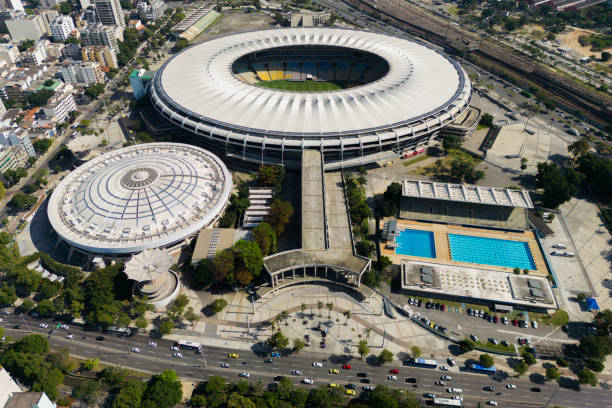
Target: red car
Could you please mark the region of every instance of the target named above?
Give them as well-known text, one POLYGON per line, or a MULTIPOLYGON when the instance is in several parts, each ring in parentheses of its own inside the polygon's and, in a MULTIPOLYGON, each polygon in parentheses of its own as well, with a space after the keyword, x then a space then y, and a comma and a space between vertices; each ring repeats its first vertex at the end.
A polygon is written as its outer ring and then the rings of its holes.
POLYGON ((446 306, 447 305, 443 304, 440 306, 440 310, 442 311, 445 311, 446 310, 446 306))
POLYGON ((493 322, 496 323, 500 322, 499 321, 499 318, 496 316, 493 317, 493 322))
POLYGON ((398 374, 399 372, 399 370, 397 369, 391 369, 388 371, 392 374, 398 374))
POLYGON ((512 320, 512 324, 513 326, 517 326, 518 325, 518 321, 519 320, 516 319, 512 320))
POLYGON ((341 367, 344 369, 346 369, 350 370, 351 369, 351 365, 348 365, 346 364, 341 367))

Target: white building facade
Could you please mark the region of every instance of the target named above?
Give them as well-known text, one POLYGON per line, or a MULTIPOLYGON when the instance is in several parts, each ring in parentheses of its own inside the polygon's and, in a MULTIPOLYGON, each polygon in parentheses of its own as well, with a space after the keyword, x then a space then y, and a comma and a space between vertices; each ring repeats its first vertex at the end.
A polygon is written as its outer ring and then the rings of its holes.
POLYGON ((71 17, 62 15, 55 18, 50 26, 51 32, 52 37, 57 41, 64 41, 68 38, 70 34, 75 28, 74 23, 71 17))
POLYGON ((45 118, 50 119, 56 118, 57 122, 61 122, 65 121, 68 116, 69 112, 77 109, 75 101, 73 95, 70 93, 61 93, 57 94, 50 99, 47 104, 43 109, 43 111, 45 118))

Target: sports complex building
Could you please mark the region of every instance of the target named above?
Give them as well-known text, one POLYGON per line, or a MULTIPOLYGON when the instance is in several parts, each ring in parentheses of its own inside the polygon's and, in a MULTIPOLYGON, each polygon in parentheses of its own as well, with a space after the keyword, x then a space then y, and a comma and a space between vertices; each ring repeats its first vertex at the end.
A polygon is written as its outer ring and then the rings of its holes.
POLYGON ((205 145, 223 154, 258 163, 279 164, 299 169, 303 150, 308 149, 322 151, 325 169, 347 167, 379 161, 426 143, 465 112, 471 100, 471 83, 466 73, 458 63, 428 45, 415 41, 376 33, 336 28, 287 28, 248 32, 221 37, 192 46, 171 58, 156 73, 150 91, 152 102, 159 114, 178 126, 194 134, 205 145))
POLYGON ((409 180, 403 180, 399 219, 388 219, 383 225, 383 242, 380 254, 388 256, 401 271, 401 286, 404 291, 411 294, 445 297, 451 300, 483 302, 500 309, 517 306, 538 311, 545 311, 557 308, 551 285, 553 275, 536 232, 530 229, 527 213, 533 206, 528 193, 522 190, 409 180))
POLYGON ((47 212, 50 223, 58 235, 58 244, 63 241, 70 246, 70 256, 75 249, 89 255, 101 255, 109 258, 124 257, 152 248, 171 248, 194 236, 199 230, 215 223, 226 207, 232 186, 231 176, 226 166, 218 157, 203 149, 189 145, 173 143, 149 143, 122 148, 97 157, 81 165, 64 178, 54 191, 48 204, 47 212))

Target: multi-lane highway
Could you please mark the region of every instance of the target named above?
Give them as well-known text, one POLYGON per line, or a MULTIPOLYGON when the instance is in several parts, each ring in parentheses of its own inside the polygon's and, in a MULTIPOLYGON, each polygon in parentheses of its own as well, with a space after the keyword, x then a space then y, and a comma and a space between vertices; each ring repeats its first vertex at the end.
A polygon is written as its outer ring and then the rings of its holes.
MULTIPOLYGON (((332 383, 346 384, 353 383, 361 390, 363 383, 357 373, 367 373, 371 386, 382 384, 412 391, 421 397, 425 392, 447 397, 446 387, 462 388, 464 395, 464 406, 473 407, 491 400, 497 401, 499 406, 510 407, 542 406, 583 407, 598 405, 612 406, 612 392, 599 388, 583 388, 579 391, 560 387, 555 383, 535 383, 526 378, 514 378, 512 373, 499 373, 494 377, 464 371, 456 372, 445 372, 440 370, 402 366, 400 362, 382 366, 372 365, 351 356, 326 356, 310 353, 302 353, 274 359, 274 363, 264 363, 269 355, 247 351, 204 346, 202 355, 188 350, 182 350, 183 358, 172 358, 173 352, 170 348, 175 342, 139 334, 126 338, 85 330, 73 325, 69 330, 56 329, 57 322, 48 321, 48 328, 39 327, 40 321, 25 315, 17 316, 10 314, 2 316, 3 320, 0 324, 5 328, 5 333, 15 339, 33 332, 45 335, 54 349, 67 347, 74 356, 82 358, 99 358, 102 362, 148 373, 156 373, 169 368, 174 369, 183 379, 204 380, 214 375, 222 376, 233 382, 238 381, 240 372, 249 372, 252 383, 260 379, 265 385, 278 376, 286 376, 298 384, 305 378, 313 378, 314 386, 332 383), (388 381, 389 369, 399 369, 398 381, 388 381), (445 374, 453 377, 445 386, 434 385, 445 374), (405 382, 407 377, 417 378, 417 385, 405 382), (506 384, 516 384, 517 390, 506 390, 506 384), (227 358, 230 352, 239 353, 239 358, 227 358), (323 368, 313 368, 313 362, 322 362, 323 368), (292 370, 300 370, 303 375, 291 376, 292 370), (329 374, 329 368, 339 369, 339 374, 329 374), (149 341, 156 341, 157 347, 146 346, 149 341), (140 353, 131 352, 131 347, 140 347, 140 353), (342 369, 342 364, 351 364, 351 370, 342 369), (493 392, 483 390, 488 386, 496 388, 493 392), (221 363, 229 363, 229 368, 222 368, 221 363), (73 339, 66 338, 68 333, 74 335, 73 339), (541 392, 531 391, 537 386, 541 392)), ((307 388, 312 385, 301 384, 307 388)))

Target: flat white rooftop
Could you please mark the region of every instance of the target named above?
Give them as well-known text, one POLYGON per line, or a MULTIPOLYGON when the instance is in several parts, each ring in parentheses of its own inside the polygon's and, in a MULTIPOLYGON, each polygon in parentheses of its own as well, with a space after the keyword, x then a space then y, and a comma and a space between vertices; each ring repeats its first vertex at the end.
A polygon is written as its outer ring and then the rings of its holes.
POLYGON ((404 179, 402 182, 402 193, 404 197, 411 197, 460 202, 526 208, 533 208, 533 204, 527 191, 503 188, 488 187, 446 183, 442 183, 404 179))
POLYGON ((542 308, 556 309, 557 307, 549 282, 545 278, 527 275, 520 275, 477 268, 413 261, 403 259, 401 263, 402 279, 402 289, 416 291, 485 300, 493 303, 512 304, 542 308))

